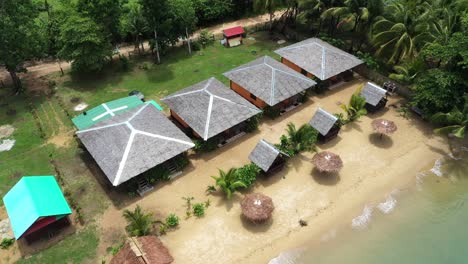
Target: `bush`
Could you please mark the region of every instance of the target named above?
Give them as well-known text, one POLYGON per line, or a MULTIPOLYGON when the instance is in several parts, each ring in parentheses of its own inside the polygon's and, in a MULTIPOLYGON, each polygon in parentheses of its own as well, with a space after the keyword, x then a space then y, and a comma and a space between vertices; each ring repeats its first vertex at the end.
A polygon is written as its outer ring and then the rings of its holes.
POLYGON ((198 216, 196 217, 200 217, 204 216, 205 212, 205 205, 202 203, 197 203, 193 205, 193 215, 198 216))
POLYGON ((192 51, 197 51, 201 50, 202 46, 201 48, 201 45, 199 41, 195 41, 191 42, 191 45, 192 51))
POLYGON ((121 69, 125 71, 129 69, 130 65, 129 59, 125 56, 124 57, 123 55, 119 57, 120 65, 121 69))
POLYGON ((179 225, 179 218, 178 216, 174 214, 170 214, 166 219, 166 225, 171 228, 173 228, 179 225))
POLYGON ((48 83, 48 87, 51 89, 55 88, 57 85, 56 81, 54 80, 49 80, 48 83))
POLYGON ((258 114, 258 115, 251 117, 246 123, 247 126, 246 126, 245 130, 248 134, 249 133, 256 131, 258 128, 262 114, 258 114))
POLYGON ((204 48, 208 45, 213 43, 214 41, 214 39, 212 37, 212 33, 205 29, 201 31, 199 37, 199 41, 203 48, 204 48))
POLYGON ((277 107, 266 106, 263 113, 268 117, 272 119, 274 119, 280 116, 280 111, 277 107))
POLYGON ((246 186, 246 188, 250 187, 256 180, 257 177, 261 170, 256 164, 252 163, 245 165, 244 166, 237 169, 236 172, 238 180, 242 181, 246 186))
POLYGON ((4 249, 8 249, 12 244, 13 246, 13 244, 15 240, 11 238, 3 238, 3 239, 0 244, 0 248, 4 249))
POLYGON ((369 69, 378 70, 380 66, 379 65, 377 61, 373 56, 368 53, 364 53, 360 51, 359 50, 356 54, 358 58, 360 58, 366 65, 369 69))
POLYGON ((170 172, 166 167, 162 165, 159 165, 143 173, 144 177, 152 184, 163 180, 169 180, 170 178, 170 172))
POLYGON ((144 62, 139 68, 146 71, 151 69, 152 66, 150 62, 144 62))
POLYGON ((184 153, 174 158, 174 162, 177 169, 178 170, 180 171, 184 169, 190 162, 186 154, 187 153, 184 153))
POLYGON ((210 152, 216 149, 217 149, 217 145, 218 145, 216 140, 212 138, 211 138, 206 141, 205 141, 201 139, 195 140, 195 146, 194 148, 195 152, 203 153, 210 152))

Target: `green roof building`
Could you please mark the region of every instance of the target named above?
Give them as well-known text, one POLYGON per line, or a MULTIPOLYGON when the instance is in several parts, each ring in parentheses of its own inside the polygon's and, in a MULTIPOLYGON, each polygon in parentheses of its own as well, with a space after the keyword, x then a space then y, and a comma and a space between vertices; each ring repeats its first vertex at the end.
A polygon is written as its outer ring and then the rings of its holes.
POLYGON ((24 176, 10 190, 3 198, 3 200, 11 225, 15 238, 18 239, 38 231, 54 223, 68 215, 72 212, 54 176, 24 176))

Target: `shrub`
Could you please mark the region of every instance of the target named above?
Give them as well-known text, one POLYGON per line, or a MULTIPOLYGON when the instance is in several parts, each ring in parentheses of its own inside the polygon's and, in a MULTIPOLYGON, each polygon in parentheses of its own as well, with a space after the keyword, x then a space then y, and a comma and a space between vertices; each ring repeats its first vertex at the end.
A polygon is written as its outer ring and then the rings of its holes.
POLYGON ((53 88, 55 88, 57 84, 55 80, 49 80, 48 83, 48 87, 52 89, 53 88))
POLYGON ((365 108, 366 102, 365 98, 359 95, 359 93, 354 93, 351 97, 348 105, 342 103, 341 107, 346 113, 347 114, 346 123, 352 122, 357 120, 361 117, 367 114, 367 110, 365 108))
POLYGON ((295 155, 303 151, 310 151, 315 150, 315 143, 317 142, 318 132, 308 124, 303 124, 298 130, 293 123, 289 123, 286 130, 288 134, 280 136, 281 143, 276 146, 282 151, 291 156, 295 155))
POLYGON ((360 58, 366 65, 369 69, 378 70, 380 66, 379 65, 376 59, 372 55, 368 53, 364 53, 360 51, 359 50, 356 54, 358 58, 360 58))
POLYGON ((280 116, 280 111, 277 107, 266 106, 263 113, 268 117, 272 119, 274 119, 280 116))
POLYGON ((337 119, 336 123, 335 121, 334 127, 336 127, 340 128, 344 125, 346 124, 346 120, 343 114, 341 113, 335 113, 334 115, 337 119))
POLYGON ((205 141, 201 139, 195 140, 195 146, 194 148, 195 152, 203 153, 208 152, 210 152, 216 149, 217 149, 217 141, 213 138, 211 138, 206 141, 205 141))
POLYGON ((0 243, 0 248, 4 249, 8 249, 12 244, 13 246, 13 244, 15 240, 11 238, 3 238, 3 239, 0 243))
POLYGON ((146 71, 151 69, 152 67, 152 66, 150 62, 145 62, 140 66, 140 70, 141 69, 146 71))
POLYGON ((174 214, 170 214, 166 219, 166 225, 171 228, 173 228, 179 225, 179 218, 178 216, 174 214))
POLYGON ((125 56, 124 57, 123 55, 119 57, 120 65, 121 69, 125 71, 129 69, 130 65, 129 59, 125 56))
POLYGON ((201 48, 201 45, 199 41, 195 41, 191 42, 191 45, 192 51, 197 51, 201 50, 202 46, 201 48))
POLYGON ((236 170, 237 178, 237 179, 241 181, 245 184, 246 188, 250 187, 256 180, 257 177, 261 170, 256 164, 252 163, 242 166, 236 170))
POLYGON ((169 180, 170 178, 170 172, 166 167, 162 165, 159 165, 143 173, 144 177, 152 184, 163 180, 169 180))
POLYGON ((247 133, 249 133, 253 132, 257 130, 260 122, 261 116, 261 114, 258 114, 258 115, 251 117, 246 123, 246 127, 245 129, 247 133))
POLYGON ((221 188, 221 189, 226 195, 227 199, 231 198, 233 193, 239 189, 241 188, 245 188, 247 187, 244 182, 240 181, 237 176, 236 168, 232 168, 227 172, 222 171, 224 170, 219 170, 219 175, 218 177, 214 176, 211 177, 215 180, 217 186, 221 188))
POLYGON ((142 236, 147 235, 151 232, 152 228, 153 218, 151 213, 144 213, 138 204, 134 210, 134 211, 125 210, 123 213, 123 217, 127 220, 128 224, 126 227, 128 233, 133 236, 142 236))
POLYGON ((190 162, 186 154, 186 153, 180 155, 175 158, 174 157, 174 162, 177 169, 178 170, 183 170, 190 162))
POLYGON ((199 41, 203 48, 204 48, 208 45, 213 43, 214 39, 212 37, 212 33, 210 32, 206 29, 205 29, 201 31, 199 37, 199 41))
POLYGON ((197 203, 193 205, 193 215, 196 215, 194 216, 200 217, 204 216, 205 212, 205 204, 201 203, 197 203))

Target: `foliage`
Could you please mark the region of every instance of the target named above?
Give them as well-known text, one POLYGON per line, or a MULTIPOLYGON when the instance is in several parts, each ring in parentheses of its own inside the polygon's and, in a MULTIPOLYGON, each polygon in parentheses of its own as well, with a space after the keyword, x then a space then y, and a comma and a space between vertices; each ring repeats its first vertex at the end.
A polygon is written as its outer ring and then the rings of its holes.
POLYGON ((206 29, 205 29, 201 31, 199 37, 199 42, 202 46, 204 48, 209 45, 213 43, 212 33, 210 32, 206 29))
POLYGON ((182 197, 183 201, 184 199, 186 203, 185 202, 186 212, 186 219, 190 218, 192 215, 192 202, 194 199, 194 197, 182 197))
POLYGON ((231 199, 233 193, 239 189, 242 188, 247 188, 247 185, 245 183, 238 179, 236 170, 235 168, 231 168, 228 172, 226 172, 220 169, 219 172, 219 176, 212 176, 212 177, 215 181, 217 186, 221 188, 221 189, 226 195, 227 199, 231 199))
POLYGON ((346 120, 343 113, 335 113, 334 115, 337 119, 336 123, 335 121, 334 127, 336 127, 340 128, 344 125, 346 124, 346 120))
POLYGON ((254 0, 253 3, 254 11, 261 13, 265 12, 269 14, 269 18, 270 30, 271 32, 273 29, 273 23, 274 13, 280 6, 284 4, 285 0, 254 0))
POLYGON ((367 67, 374 70, 378 70, 380 67, 380 66, 377 61, 372 55, 368 53, 364 53, 360 51, 358 51, 356 55, 365 63, 367 67))
POLYGON ((397 65, 393 67, 394 71, 394 73, 389 74, 389 78, 390 78, 402 84, 412 84, 416 78, 421 72, 425 70, 425 66, 423 62, 418 59, 416 59, 412 61, 401 65, 397 65))
POLYGON ((124 209, 123 216, 127 221, 129 225, 125 226, 128 233, 133 236, 144 236, 150 234, 152 229, 153 217, 151 213, 144 213, 141 208, 138 204, 133 211, 125 210, 124 209))
POLYGON ((247 120, 246 125, 245 131, 248 133, 254 132, 254 131, 258 130, 258 127, 262 116, 263 115, 259 114, 252 117, 247 120))
POLYGON ((252 163, 245 165, 237 169, 236 168, 237 179, 244 183, 246 187, 247 188, 248 188, 255 182, 257 177, 261 170, 256 164, 252 163))
POLYGON ((343 49, 345 48, 345 44, 343 40, 335 38, 332 37, 326 34, 322 33, 320 33, 317 37, 324 41, 331 44, 332 45, 341 49, 343 49))
POLYGON ((166 218, 165 222, 168 227, 173 228, 179 225, 179 217, 173 213, 166 217, 166 218))
POLYGON ((170 179, 170 172, 165 165, 158 165, 153 168, 150 169, 143 173, 142 173, 145 178, 152 184, 153 184, 159 181, 168 180, 170 179))
POLYGON ((182 36, 186 37, 186 31, 190 33, 194 31, 197 22, 197 18, 195 14, 195 9, 192 0, 169 0, 169 6, 170 14, 172 22, 172 31, 178 36, 182 36))
POLYGON ((266 106, 263 111, 263 114, 268 117, 272 119, 275 119, 280 116, 281 113, 278 107, 266 106))
POLYGON ((178 170, 183 170, 190 162, 188 158, 186 153, 182 153, 184 154, 179 155, 174 158, 174 162, 177 169, 178 170))
POLYGON ((288 138, 286 135, 281 135, 280 138, 280 142, 279 144, 275 144, 275 147, 282 152, 287 154, 290 158, 291 157, 295 155, 294 150, 289 147, 289 143, 288 138))
POLYGON ((102 34, 102 28, 91 19, 87 17, 82 17, 77 14, 71 14, 61 27, 61 31, 60 40, 63 45, 59 53, 60 57, 68 61, 72 62, 72 69, 79 72, 93 72, 100 71, 104 66, 106 62, 106 59, 112 55, 112 48, 109 42, 108 43, 102 34))
POLYGON ((125 240, 123 240, 121 241, 115 245, 114 245, 107 249, 108 252, 109 250, 112 255, 116 255, 123 247, 125 244, 125 240))
POLYGON ((8 249, 11 245, 13 245, 15 240, 12 238, 3 238, 1 242, 0 243, 0 248, 4 249, 8 249))
POLYGON ((365 108, 366 102, 365 98, 359 95, 359 92, 357 92, 352 95, 348 104, 342 104, 341 107, 346 113, 347 115, 346 119, 346 123, 351 122, 353 122, 357 120, 361 117, 367 114, 367 110, 365 108))
POLYGON ((77 0, 76 7, 80 17, 87 17, 94 21, 99 27, 102 30, 101 35, 110 43, 115 43, 120 40, 120 18, 122 9, 119 1, 111 0, 77 0))
POLYGON ((142 44, 143 38, 145 33, 149 31, 149 27, 148 23, 146 19, 143 15, 142 4, 137 0, 130 0, 122 6, 123 12, 120 23, 121 25, 121 34, 125 36, 127 34, 131 36, 134 40, 135 46, 139 48, 142 44))
POLYGON ((446 135, 451 134, 459 138, 464 138, 465 134, 465 131, 468 126, 468 95, 464 95, 464 101, 465 99, 463 110, 461 111, 455 106, 450 112, 446 113, 438 113, 434 114, 431 118, 431 122, 435 124, 443 127, 436 129, 435 128, 435 132, 439 134, 444 134, 446 135))
POLYGON ((125 56, 123 55, 119 57, 120 66, 122 70, 126 71, 129 70, 130 66, 130 62, 128 58, 125 56))
POLYGON ((199 139, 195 140, 195 147, 193 148, 195 152, 202 153, 210 152, 216 150, 218 144, 216 138, 210 138, 207 140, 199 139))
POLYGON ((195 203, 193 206, 193 215, 195 215, 197 217, 201 217, 205 215, 205 204, 203 203, 195 203))
POLYGON ((225 18, 231 11, 232 5, 232 1, 228 0, 192 0, 195 11, 196 16, 201 25, 205 25, 208 23, 225 18))
POLYGON ((287 134, 280 137, 280 144, 276 145, 279 149, 287 154, 291 157, 301 152, 306 151, 315 151, 315 143, 317 142, 318 132, 308 124, 303 124, 298 130, 293 123, 287 123, 287 134))

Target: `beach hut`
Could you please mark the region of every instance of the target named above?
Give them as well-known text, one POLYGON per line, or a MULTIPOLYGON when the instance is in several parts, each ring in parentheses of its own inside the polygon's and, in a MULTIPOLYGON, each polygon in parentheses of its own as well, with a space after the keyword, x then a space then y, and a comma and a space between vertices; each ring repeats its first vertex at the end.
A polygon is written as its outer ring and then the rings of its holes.
POLYGON ((274 52, 281 56, 281 62, 288 66, 292 69, 310 78, 315 77, 325 82, 325 85, 331 89, 332 87, 352 78, 352 69, 363 63, 360 59, 317 38, 311 38, 279 49, 274 52))
POLYGON ((321 108, 318 109, 310 121, 309 124, 315 129, 319 132, 318 140, 323 143, 328 141, 336 137, 337 137, 341 127, 340 126, 337 117, 329 113, 321 108))
POLYGON ((49 238, 62 229, 70 224, 68 217, 72 212, 54 176, 24 176, 13 186, 3 198, 3 202, 10 221, 14 236, 17 240, 23 238, 29 243, 45 238, 49 238))
POLYGON ((100 122, 88 128, 76 132, 78 137, 97 163, 114 187, 117 186, 158 165, 164 166, 172 173, 177 173, 176 169, 174 165, 174 158, 181 155, 194 146, 193 142, 179 129, 159 110, 151 102, 147 102, 126 112, 120 113, 106 120, 100 122))
POLYGON ((242 215, 248 220, 254 223, 261 223, 266 221, 271 218, 273 210, 274 210, 274 206, 273 202, 271 198, 263 194, 259 193, 254 193, 250 194, 247 194, 241 202, 242 215))
POLYGON ((249 158, 252 162, 262 169, 262 170, 266 175, 270 175, 275 173, 279 171, 284 167, 285 163, 285 159, 288 155, 284 153, 279 150, 273 145, 262 139, 261 139, 251 153, 250 152, 249 158))
POLYGON ((302 98, 305 94, 306 90, 316 84, 314 81, 299 74, 289 68, 283 64, 268 56, 264 56, 253 61, 222 74, 230 79, 230 88, 261 109, 268 107, 272 107, 284 112, 300 104, 302 98))
POLYGON ((232 28, 224 29, 223 32, 224 42, 225 46, 230 47, 234 47, 242 44, 243 38, 245 32, 242 26, 237 26, 232 28))
POLYGON ((110 264, 171 264, 174 260, 169 251, 159 239, 155 236, 143 236, 141 237, 132 237, 127 239, 127 241, 120 251, 114 256, 110 262, 110 264))
POLYGON ((360 95, 366 99, 366 103, 365 107, 369 113, 374 113, 381 109, 385 107, 388 100, 386 99, 387 92, 386 90, 375 84, 370 82, 367 82, 361 91, 360 95))
POLYGON ((210 78, 168 96, 161 100, 168 105, 173 120, 188 133, 199 139, 206 141, 210 139, 217 143, 222 145, 244 134, 248 120, 261 112, 260 110, 243 98, 231 90, 215 78, 210 78))

